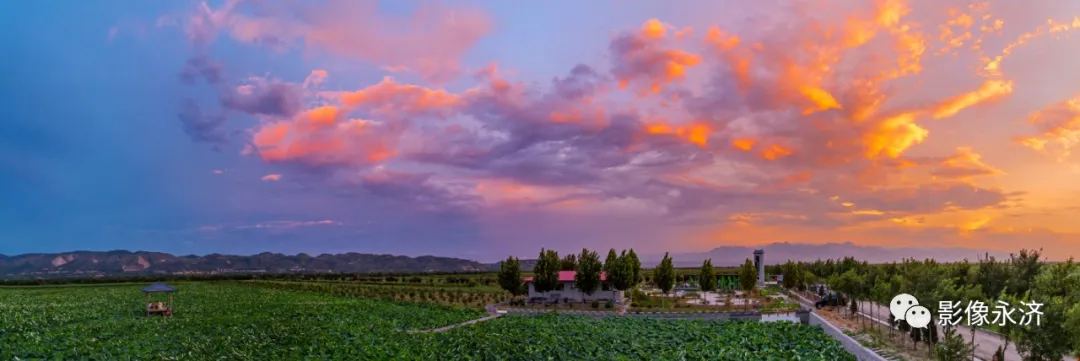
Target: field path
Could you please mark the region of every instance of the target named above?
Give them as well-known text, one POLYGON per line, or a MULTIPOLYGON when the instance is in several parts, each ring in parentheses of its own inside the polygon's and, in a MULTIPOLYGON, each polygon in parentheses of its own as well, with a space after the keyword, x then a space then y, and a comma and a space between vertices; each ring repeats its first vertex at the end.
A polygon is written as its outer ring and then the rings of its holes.
POLYGON ((444 332, 458 327, 465 326, 489 320, 502 316, 502 314, 494 314, 481 318, 468 321, 462 323, 456 324, 434 329, 426 330, 411 330, 407 332, 411 334, 420 333, 435 333, 444 332))

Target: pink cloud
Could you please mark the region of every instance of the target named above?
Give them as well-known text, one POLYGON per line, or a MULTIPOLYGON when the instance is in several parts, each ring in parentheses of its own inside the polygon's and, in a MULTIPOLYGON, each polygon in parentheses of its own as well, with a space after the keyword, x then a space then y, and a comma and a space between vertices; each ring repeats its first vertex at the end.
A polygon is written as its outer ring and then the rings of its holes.
MULTIPOLYGON (((718 25, 705 31, 679 28, 655 19, 624 31, 605 46, 612 63, 607 69, 581 64, 547 83, 525 83, 492 65, 476 72, 474 81, 462 88, 417 84, 390 78, 352 88, 324 89, 329 71, 315 68, 304 79, 252 81, 239 87, 221 85, 224 106, 257 117, 246 153, 261 161, 297 168, 297 176, 323 180, 326 187, 348 187, 424 209, 477 215, 511 208, 540 212, 616 212, 612 209, 682 224, 746 224, 767 227, 838 228, 903 221, 954 212, 998 212, 1019 206, 1024 190, 996 186, 995 179, 1011 174, 986 157, 994 149, 963 144, 938 129, 967 115, 1013 102, 1022 89, 1016 75, 995 65, 1027 45, 1001 33, 1010 24, 986 9, 924 2, 883 1, 846 7, 841 11, 811 17, 799 4, 765 7, 751 30, 718 25)), ((370 61, 371 69, 414 70, 436 79, 458 72, 458 59, 490 29, 485 15, 433 5, 405 18, 375 18, 372 3, 332 1, 325 8, 307 9, 295 18, 282 8, 266 8, 257 16, 236 14, 227 8, 203 11, 195 24, 250 42, 284 48, 302 42, 308 50, 370 61)), ((1023 144, 1060 155, 1076 145, 1070 139, 1068 104, 1053 106, 1031 116, 1040 133, 1022 140, 1023 144)), ((211 62, 194 62, 192 73, 210 79, 211 62)), ((193 38, 208 41, 217 33, 194 31, 193 38)))
POLYGON ((263 181, 276 181, 280 180, 282 176, 279 174, 268 174, 260 178, 263 181))
MULTIPOLYGON (((459 59, 492 29, 492 22, 484 12, 472 8, 447 6, 440 4, 424 4, 414 13, 402 16, 378 15, 378 2, 371 0, 331 0, 318 6, 302 2, 292 3, 282 6, 259 6, 260 16, 234 14, 229 6, 213 11, 204 11, 198 22, 198 29, 227 27, 230 35, 238 40, 275 47, 287 47, 301 42, 310 51, 319 51, 369 61, 377 65, 390 66, 403 66, 423 74, 427 79, 438 82, 446 81, 460 72, 459 59)), ((211 38, 210 34, 196 33, 194 38, 211 38)))

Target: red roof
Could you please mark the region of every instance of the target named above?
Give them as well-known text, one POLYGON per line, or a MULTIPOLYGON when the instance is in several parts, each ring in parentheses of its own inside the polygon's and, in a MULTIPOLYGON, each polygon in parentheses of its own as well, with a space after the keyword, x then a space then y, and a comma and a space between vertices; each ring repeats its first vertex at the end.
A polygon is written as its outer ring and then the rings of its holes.
MULTIPOLYGON (((558 278, 559 282, 573 282, 575 278, 576 271, 558 271, 558 278)), ((600 281, 606 281, 606 273, 601 270, 600 277, 600 281)), ((526 277, 522 280, 526 283, 533 281, 533 277, 526 277)))

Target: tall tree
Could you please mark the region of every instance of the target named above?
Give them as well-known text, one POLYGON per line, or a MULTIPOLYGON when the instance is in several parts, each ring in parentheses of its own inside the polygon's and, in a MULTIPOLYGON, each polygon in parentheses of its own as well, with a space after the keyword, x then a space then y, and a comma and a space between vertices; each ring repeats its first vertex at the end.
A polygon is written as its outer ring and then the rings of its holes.
POLYGON ((561 271, 573 271, 577 269, 577 257, 573 254, 568 254, 560 260, 560 264, 559 269, 561 271))
POLYGON ((591 295, 599 288, 601 281, 601 273, 603 266, 600 262, 597 253, 583 248, 581 253, 577 260, 577 268, 575 276, 575 286, 582 294, 582 301, 584 304, 586 295, 591 295))
MULTIPOLYGON (((1018 255, 1010 254, 1009 268, 1012 274, 1008 279, 1008 293, 1015 295, 1021 295, 1028 291, 1038 275, 1042 264, 1040 260, 1040 255, 1041 251, 1022 249, 1018 255)), ((996 294, 989 294, 988 296, 993 296, 996 294)))
MULTIPOLYGON (((1045 266, 1038 274, 1025 297, 1021 297, 1021 302, 1034 303, 1041 303, 1039 310, 1042 314, 1039 320, 1033 320, 1027 325, 1018 325, 1015 329, 1016 339, 1015 344, 1018 351, 1023 355, 1025 360, 1039 361, 1060 360, 1062 355, 1072 350, 1080 335, 1075 335, 1072 328, 1073 324, 1072 316, 1073 310, 1080 301, 1080 266, 1071 259, 1069 261, 1045 266)), ((1030 306, 1022 308, 1029 310, 1030 306)))
POLYGON ((715 290, 717 286, 717 279, 716 274, 710 259, 705 259, 701 268, 699 276, 699 283, 704 301, 707 303, 707 294, 715 290))
MULTIPOLYGON (((615 299, 615 290, 624 292, 631 289, 633 285, 633 273, 632 266, 625 250, 612 262, 605 262, 606 274, 609 283, 613 289, 613 299, 615 299)), ((622 303, 621 298, 616 301, 622 303)))
POLYGON ((626 256, 627 267, 629 267, 632 275, 630 280, 631 284, 631 304, 634 300, 634 293, 640 283, 644 281, 644 276, 641 270, 641 263, 632 247, 628 252, 626 256))
MULTIPOLYGON (((895 295, 892 292, 892 286, 887 280, 878 282, 871 288, 871 298, 874 302, 871 303, 872 307, 872 313, 876 315, 878 314, 877 310, 879 309, 881 304, 888 304, 895 295)), ((878 322, 872 322, 871 325, 874 326, 878 322)))
POLYGON ((533 286, 536 292, 546 292, 555 290, 559 284, 558 274, 559 270, 560 260, 556 251, 541 249, 539 257, 534 267, 534 273, 533 286))
POLYGON ((782 277, 781 284, 783 288, 790 289, 794 289, 797 282, 798 282, 797 269, 794 262, 789 260, 781 266, 780 273, 782 277))
MULTIPOLYGON (((603 270, 607 275, 608 281, 601 283, 606 283, 610 286, 614 285, 613 284, 612 279, 612 275, 614 268, 618 267, 618 256, 614 248, 611 248, 604 261, 603 266, 603 270)), ((614 296, 614 289, 613 294, 614 296)))
POLYGON ((611 248, 605 259, 603 266, 603 270, 606 272, 611 272, 611 267, 615 266, 617 262, 618 256, 614 248, 611 248))
POLYGON ((749 296, 756 287, 757 279, 757 271, 751 259, 747 258, 739 270, 739 281, 741 289, 749 296))
POLYGON ((668 293, 673 289, 676 280, 676 276, 671 257, 666 252, 661 262, 653 271, 653 279, 658 288, 664 293, 666 299, 668 293))
POLYGON ((644 280, 643 275, 641 271, 642 265, 638 257, 632 247, 627 254, 627 258, 633 272, 632 282, 635 286, 644 280))
POLYGON ((524 291, 520 268, 520 264, 517 258, 510 256, 500 265, 500 270, 498 274, 498 281, 501 287, 515 296, 523 295, 524 291))
POLYGON ((987 254, 980 258, 978 264, 974 266, 976 277, 974 281, 981 286, 982 291, 989 296, 997 295, 1004 290, 1005 290, 1008 282, 1011 277, 1009 268, 1006 263, 997 261, 994 257, 987 254))

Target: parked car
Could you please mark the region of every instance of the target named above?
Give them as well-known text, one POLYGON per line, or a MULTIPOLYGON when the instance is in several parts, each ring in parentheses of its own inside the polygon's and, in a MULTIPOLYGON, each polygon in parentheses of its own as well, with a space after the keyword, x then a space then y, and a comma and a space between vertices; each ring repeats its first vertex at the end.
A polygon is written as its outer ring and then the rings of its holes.
POLYGON ((835 307, 840 306, 847 306, 847 299, 845 295, 834 293, 830 293, 820 300, 815 303, 815 309, 821 309, 827 306, 835 307))

